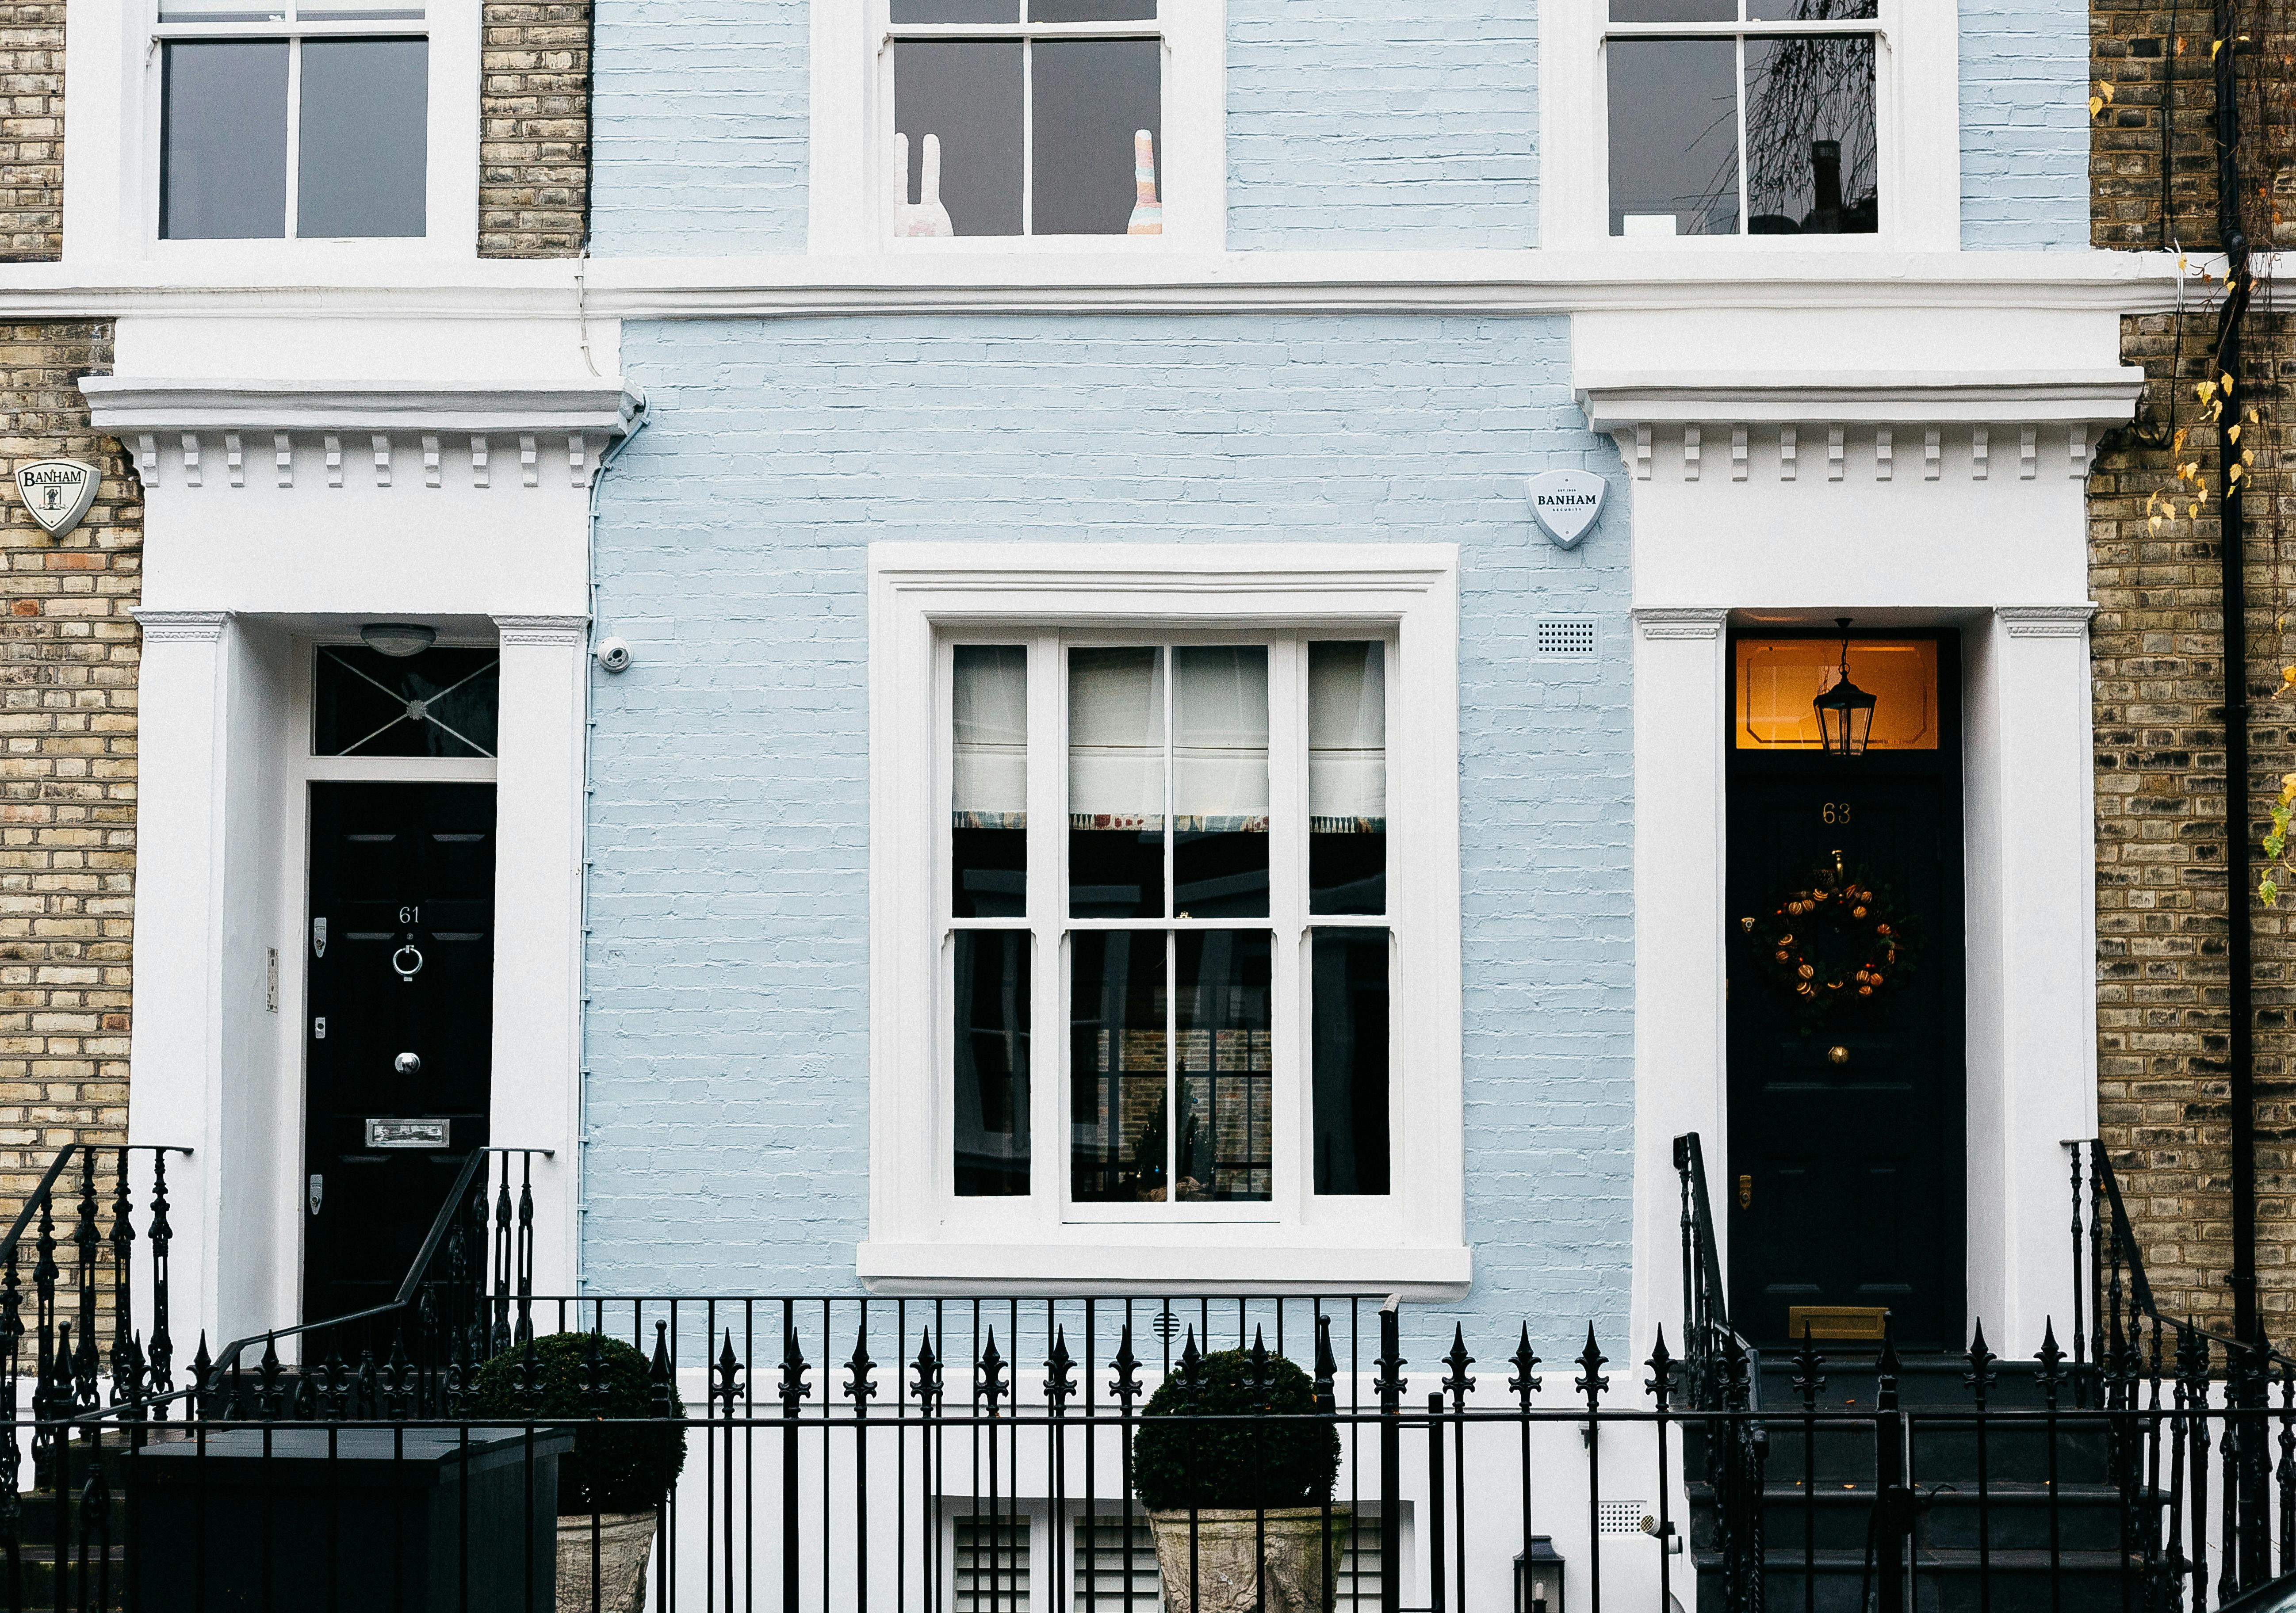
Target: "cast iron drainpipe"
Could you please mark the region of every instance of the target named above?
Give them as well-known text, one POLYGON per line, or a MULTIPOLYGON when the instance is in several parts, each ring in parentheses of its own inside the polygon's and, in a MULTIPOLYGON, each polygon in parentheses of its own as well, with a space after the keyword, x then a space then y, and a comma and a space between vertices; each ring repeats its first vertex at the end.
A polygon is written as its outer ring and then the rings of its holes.
MULTIPOLYGON (((2245 624, 2244 512, 2242 482, 2231 474, 2239 458, 2220 428, 2218 480, 2224 661, 2229 1000, 2228 1074, 2231 1167, 2233 1336, 2244 1341, 2255 1338, 2257 1285, 2253 1069, 2251 815, 2245 624)), ((2251 293, 2248 244, 2242 227, 2237 69, 2238 0, 2215 0, 2214 78, 2219 237, 2226 257, 2226 290, 2220 310, 2216 361, 2219 373, 2233 377, 2236 387, 2225 402, 2224 425, 2236 423, 2248 404, 2241 362, 2241 340, 2251 293)))

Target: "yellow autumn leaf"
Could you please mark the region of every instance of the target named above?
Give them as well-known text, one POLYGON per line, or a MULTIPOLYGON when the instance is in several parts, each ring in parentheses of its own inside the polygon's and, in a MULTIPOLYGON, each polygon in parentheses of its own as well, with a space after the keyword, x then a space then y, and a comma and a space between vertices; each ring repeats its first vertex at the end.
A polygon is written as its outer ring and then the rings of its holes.
POLYGON ((2236 482, 2243 473, 2244 468, 2241 463, 2235 463, 2228 466, 2227 476, 2228 481, 2236 482))
POLYGON ((2190 505, 2188 512, 2188 519, 2197 520, 2200 511, 2200 505, 2197 502, 2190 505))
POLYGON ((2088 108, 2090 115, 2094 118, 2101 113, 2104 103, 2101 98, 2092 95, 2088 101, 2088 108))
POLYGON ((2228 429, 2228 440, 2236 445, 2243 427, 2240 424, 2235 423, 2228 429))
POLYGON ((2198 397, 2205 402, 2214 396, 2216 389, 2215 383, 2207 380, 2194 383, 2194 389, 2198 397))
POLYGON ((2234 379, 2228 373, 2223 373, 2220 378, 2220 384, 2223 391, 2228 398, 2234 389, 2234 379))
POLYGON ((2156 514, 2150 517, 2150 528, 2154 531, 2158 531, 2161 525, 2164 518, 2160 515, 2156 514))
POLYGON ((2212 61, 2221 49, 2224 42, 2221 38, 2211 42, 2210 58, 2212 61))
POLYGON ((2114 96, 2114 87, 2110 82, 2099 81, 2101 93, 2104 100, 2111 102, 2114 96))
POLYGON ((2255 458, 2255 451, 2251 448, 2242 450, 2242 461, 2243 464, 2252 467, 2255 458))
POLYGON ((2172 453, 2180 453, 2185 446, 2188 434, 2188 429, 2179 427, 2175 433, 2172 444, 2172 453))

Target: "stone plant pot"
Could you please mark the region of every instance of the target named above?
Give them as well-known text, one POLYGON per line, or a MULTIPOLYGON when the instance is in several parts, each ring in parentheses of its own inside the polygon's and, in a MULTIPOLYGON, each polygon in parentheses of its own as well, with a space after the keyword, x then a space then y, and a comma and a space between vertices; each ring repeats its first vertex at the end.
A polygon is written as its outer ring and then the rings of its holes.
MULTIPOLYGON (((655 1532, 656 1514, 652 1511, 630 1513, 604 1513, 598 1516, 596 1613, 637 1613, 644 1605, 646 1572, 655 1532)), ((592 1613, 592 1515, 584 1513, 562 1516, 558 1520, 555 1613, 592 1613)))
MULTIPOLYGON (((1191 1515, 1185 1511, 1150 1512, 1167 1613, 1252 1613, 1257 1605, 1266 1613, 1327 1613, 1332 1604, 1322 1543, 1323 1511, 1318 1508, 1270 1510, 1263 1514, 1246 1510, 1202 1510, 1194 1513, 1194 1601, 1191 1597, 1191 1515), (1262 1551, 1259 1519, 1265 1518, 1264 1560, 1267 1583, 1264 1604, 1258 1579, 1262 1551)), ((1335 1506, 1331 1511, 1330 1574, 1338 1574, 1353 1522, 1349 1509, 1335 1506)))

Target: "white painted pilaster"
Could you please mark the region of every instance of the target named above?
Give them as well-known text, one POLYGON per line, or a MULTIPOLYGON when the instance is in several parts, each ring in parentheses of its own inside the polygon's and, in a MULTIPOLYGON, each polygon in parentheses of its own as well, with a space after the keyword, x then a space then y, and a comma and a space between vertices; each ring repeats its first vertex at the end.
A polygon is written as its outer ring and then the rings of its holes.
MULTIPOLYGON (((130 1142, 190 1147, 191 1159, 171 1160, 173 1307, 179 1322, 217 1316, 219 1258, 215 1221, 223 1190, 222 988, 226 722, 231 617, 226 611, 135 610, 143 629, 137 914, 133 953, 136 993, 130 1051, 130 1142)), ((187 1360, 194 1339, 178 1339, 181 1357, 187 1360)))
POLYGON ((501 689, 497 786, 496 931, 492 1109, 494 1146, 549 1148, 554 1157, 535 1162, 537 1293, 574 1292, 578 1247, 582 851, 588 622, 584 616, 500 616, 501 689))
POLYGON ((1725 750, 1728 669, 1726 609, 1637 608, 1634 645, 1636 978, 1665 986, 1638 993, 1636 1038, 1636 1153, 1631 1352, 1639 1360, 1661 1323, 1678 1355, 1681 1347, 1679 1204, 1672 1140, 1685 1130, 1700 1132, 1714 1191, 1726 1159, 1725 750))
POLYGON ((2093 755, 2087 626, 2093 605, 2001 606, 1968 633, 1966 757, 1968 993, 1969 1313, 2004 1356, 2030 1356, 2040 1345, 2046 1318, 2055 1317, 2061 1344, 2069 1344, 2072 1284, 2067 1230, 2071 1206, 2062 1141, 2095 1134, 2093 755))

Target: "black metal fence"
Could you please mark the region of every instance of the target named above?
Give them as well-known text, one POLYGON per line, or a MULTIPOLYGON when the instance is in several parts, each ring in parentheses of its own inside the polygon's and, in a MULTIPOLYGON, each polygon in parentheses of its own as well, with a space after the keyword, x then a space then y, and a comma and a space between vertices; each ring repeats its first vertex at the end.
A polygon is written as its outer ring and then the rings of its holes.
POLYGON ((31 1404, 13 1403, 0 1496, 0 1597, 12 1609, 775 1609, 779 1613, 1115 1613, 1152 1609, 1718 1610, 2122 1609, 2202 1612, 2296 1565, 2296 1371, 2284 1357, 2158 1314, 2107 1164, 2086 1143, 2074 1151, 2074 1350, 2050 1327, 2031 1359, 2003 1361, 1977 1336, 1955 1357, 1749 1349, 1729 1325, 1695 1139, 1681 1147, 1686 1339, 1634 1353, 1597 1336, 1538 1340, 1527 1322, 1491 1331, 1374 1296, 1011 1298, 534 1296, 523 1158, 484 1155, 457 1187, 398 1298, 361 1316, 239 1340, 187 1374, 165 1337, 165 1193, 145 1193, 146 1257, 160 1255, 159 1304, 136 1311, 136 1200, 114 1155, 68 1155, 0 1252, 0 1388, 33 1379, 31 1404), (1304 1431, 1337 1442, 1336 1482, 1305 1505, 1148 1511, 1136 1487, 1142 1434, 1156 1412, 1189 1445, 1304 1431), (1286 1361, 1309 1389, 1303 1410, 1244 1419, 1214 1407, 1214 1370, 1272 1386, 1286 1361), (609 1339, 636 1350, 642 1383, 611 1382, 609 1339), (603 1439, 636 1486, 608 1494, 603 1439))

